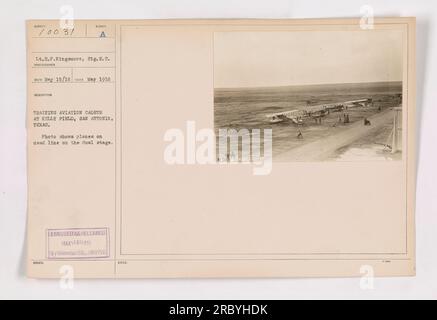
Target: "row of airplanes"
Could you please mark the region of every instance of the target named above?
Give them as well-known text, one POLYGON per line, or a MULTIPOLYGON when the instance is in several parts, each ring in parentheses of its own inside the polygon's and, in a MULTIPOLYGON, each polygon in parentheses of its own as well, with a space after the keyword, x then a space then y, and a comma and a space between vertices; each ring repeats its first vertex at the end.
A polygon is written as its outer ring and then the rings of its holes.
POLYGON ((296 124, 302 124, 305 120, 310 119, 319 120, 327 115, 331 112, 339 112, 350 109, 348 108, 366 107, 373 104, 373 101, 370 97, 365 99, 347 101, 339 103, 335 103, 303 107, 293 110, 276 113, 267 115, 271 124, 283 122, 286 121, 290 121, 296 124))

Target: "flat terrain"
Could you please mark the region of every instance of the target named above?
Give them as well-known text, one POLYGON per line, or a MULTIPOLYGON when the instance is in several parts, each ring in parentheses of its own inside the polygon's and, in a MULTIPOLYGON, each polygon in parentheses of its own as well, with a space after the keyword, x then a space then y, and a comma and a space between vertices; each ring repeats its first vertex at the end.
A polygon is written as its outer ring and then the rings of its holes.
MULTIPOLYGON (((379 148, 376 153, 394 158, 384 150, 383 144, 387 143, 390 134, 393 117, 389 111, 400 104, 399 96, 402 92, 402 83, 398 82, 385 83, 339 84, 262 88, 219 89, 215 91, 214 112, 214 118, 216 134, 219 128, 236 129, 273 129, 273 161, 317 161, 321 159, 330 161, 348 158, 348 148, 360 149, 379 148), (370 98, 374 101, 371 106, 350 108, 339 112, 332 112, 324 117, 321 123, 317 123, 312 119, 306 119, 303 124, 297 125, 289 121, 271 124, 267 115, 293 110, 307 110, 316 105, 335 103, 370 98), (372 119, 372 126, 363 128, 363 121, 366 118, 372 119), (344 123, 344 113, 349 114, 349 123, 344 123), (299 131, 303 134, 303 139, 298 138, 299 131)), ((368 153, 368 157, 373 157, 373 151, 368 153)))
POLYGON ((275 161, 318 161, 330 159, 335 152, 340 149, 343 148, 364 137, 372 136, 376 132, 393 122, 393 111, 389 109, 368 117, 368 119, 372 124, 368 126, 364 126, 364 121, 357 121, 349 125, 338 130, 338 132, 312 142, 304 144, 289 151, 281 153, 275 157, 275 161))

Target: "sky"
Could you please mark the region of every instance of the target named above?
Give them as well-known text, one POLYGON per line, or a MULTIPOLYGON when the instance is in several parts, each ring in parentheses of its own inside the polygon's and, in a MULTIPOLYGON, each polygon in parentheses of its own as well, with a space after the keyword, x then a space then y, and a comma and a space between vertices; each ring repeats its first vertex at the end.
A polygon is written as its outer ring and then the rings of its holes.
POLYGON ((364 30, 362 31, 318 31, 250 32, 215 32, 214 37, 214 84, 215 88, 260 87, 339 83, 352 83, 390 81, 402 81, 402 32, 394 30, 364 30))

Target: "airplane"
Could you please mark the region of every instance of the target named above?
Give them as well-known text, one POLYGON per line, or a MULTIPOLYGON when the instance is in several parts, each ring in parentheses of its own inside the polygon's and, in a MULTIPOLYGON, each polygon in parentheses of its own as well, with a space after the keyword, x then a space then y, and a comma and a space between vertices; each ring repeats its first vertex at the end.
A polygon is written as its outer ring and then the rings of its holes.
POLYGON ((347 101, 340 103, 335 103, 319 105, 311 106, 305 106, 301 108, 267 115, 266 116, 272 124, 278 123, 286 121, 290 121, 296 124, 302 124, 304 121, 304 119, 311 118, 316 120, 320 119, 325 116, 331 112, 339 112, 349 108, 360 107, 365 107, 373 104, 372 98, 366 98, 368 99, 363 99, 347 101))

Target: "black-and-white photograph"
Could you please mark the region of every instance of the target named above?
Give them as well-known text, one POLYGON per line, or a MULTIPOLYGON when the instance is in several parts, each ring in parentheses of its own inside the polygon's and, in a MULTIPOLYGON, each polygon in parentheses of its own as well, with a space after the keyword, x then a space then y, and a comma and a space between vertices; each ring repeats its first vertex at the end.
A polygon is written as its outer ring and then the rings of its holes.
MULTIPOLYGON (((214 120, 216 132, 219 136, 219 129, 233 129, 254 136, 253 129, 272 129, 273 161, 347 161, 402 160, 402 121, 403 35, 401 31, 387 30, 361 30, 354 31, 239 32, 217 32, 214 36, 214 120)), ((243 144, 251 139, 241 139, 243 144)))

